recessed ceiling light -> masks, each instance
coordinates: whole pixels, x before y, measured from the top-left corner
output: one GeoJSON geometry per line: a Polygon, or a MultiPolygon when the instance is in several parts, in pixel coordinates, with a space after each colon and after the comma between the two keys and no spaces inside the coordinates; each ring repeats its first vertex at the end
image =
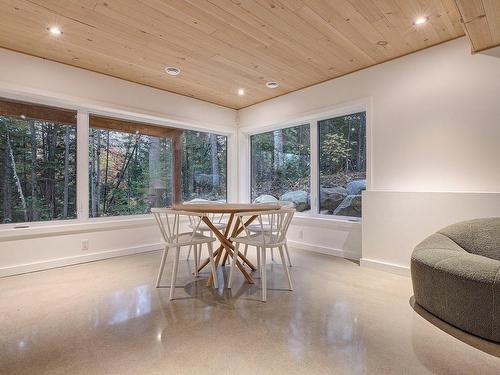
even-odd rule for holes
{"type": "Polygon", "coordinates": [[[175,67],[166,67],[165,70],[166,73],[170,75],[175,76],[179,75],[181,71],[180,70],[179,68],[175,67]]]}
{"type": "Polygon", "coordinates": [[[420,25],[425,24],[428,20],[428,18],[426,17],[419,17],[414,21],[414,25],[420,25]]]}
{"type": "Polygon", "coordinates": [[[243,88],[239,88],[241,89],[238,89],[238,94],[239,96],[243,96],[245,94],[245,90],[243,88]]]}
{"type": "Polygon", "coordinates": [[[279,87],[279,83],[274,81],[269,81],[267,82],[266,83],[266,87],[271,89],[275,89],[275,88],[279,87]]]}
{"type": "Polygon", "coordinates": [[[53,26],[48,29],[51,34],[57,36],[62,34],[62,32],[60,28],[56,26],[53,26]]]}

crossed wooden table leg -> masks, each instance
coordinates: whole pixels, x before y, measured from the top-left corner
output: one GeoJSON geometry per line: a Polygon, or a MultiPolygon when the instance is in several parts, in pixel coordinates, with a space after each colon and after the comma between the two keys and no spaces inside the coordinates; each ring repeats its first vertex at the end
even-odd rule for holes
{"type": "MultiPolygon", "coordinates": [[[[229,220],[224,232],[223,234],[215,227],[207,216],[202,217],[203,222],[210,228],[221,244],[218,249],[214,253],[216,267],[219,265],[222,255],[224,255],[224,263],[228,256],[233,257],[234,251],[234,247],[232,243],[231,238],[239,235],[244,229],[238,217],[235,219],[234,214],[230,214],[229,220]],[[233,225],[232,232],[231,229],[232,224],[233,225]]],[[[242,263],[237,258],[236,263],[238,268],[242,273],[248,283],[253,284],[254,281],[250,274],[246,271],[242,263]]],[[[256,268],[240,251],[237,256],[255,272],[256,268]]],[[[209,264],[209,259],[205,259],[199,266],[198,271],[199,272],[209,264]]],[[[251,216],[245,223],[245,227],[255,220],[258,216],[251,216]]],[[[207,284],[210,288],[212,284],[212,274],[210,274],[207,284]]]]}

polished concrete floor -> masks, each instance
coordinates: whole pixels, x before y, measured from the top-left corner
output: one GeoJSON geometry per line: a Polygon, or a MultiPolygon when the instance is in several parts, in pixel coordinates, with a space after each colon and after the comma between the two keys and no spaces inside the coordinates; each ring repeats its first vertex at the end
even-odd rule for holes
{"type": "MultiPolygon", "coordinates": [[[[286,280],[279,263],[268,264],[268,303],[261,303],[259,287],[245,284],[240,273],[231,293],[223,289],[224,271],[219,270],[220,290],[210,290],[205,287],[207,272],[196,282],[190,274],[187,261],[182,262],[178,283],[186,286],[176,288],[178,300],[168,301],[169,288],[155,289],[154,284],[160,253],[154,252],[0,279],[0,374],[318,374],[500,374],[498,345],[469,337],[450,327],[440,327],[414,310],[411,305],[411,281],[407,278],[360,267],[347,260],[291,249],[295,266],[291,268],[295,291],[286,291],[286,280]]],[[[172,264],[167,264],[168,273],[172,264]]]]}

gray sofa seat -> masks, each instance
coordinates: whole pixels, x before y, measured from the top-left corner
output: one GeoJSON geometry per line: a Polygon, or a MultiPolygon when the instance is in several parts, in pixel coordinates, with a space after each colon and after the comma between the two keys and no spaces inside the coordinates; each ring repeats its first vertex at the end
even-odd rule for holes
{"type": "Polygon", "coordinates": [[[461,329],[478,336],[495,341],[500,342],[500,218],[489,218],[472,220],[451,225],[428,237],[417,246],[413,252],[411,262],[411,272],[415,301],[426,310],[443,320],[461,329]]]}

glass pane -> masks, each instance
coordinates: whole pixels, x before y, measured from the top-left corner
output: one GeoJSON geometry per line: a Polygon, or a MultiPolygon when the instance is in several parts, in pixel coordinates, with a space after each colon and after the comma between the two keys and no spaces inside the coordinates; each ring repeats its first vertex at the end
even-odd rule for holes
{"type": "Polygon", "coordinates": [[[172,204],[172,143],[170,139],[152,136],[105,129],[97,129],[91,127],[89,133],[89,211],[91,217],[143,214],[149,213],[151,207],[164,207],[172,204]]]}
{"type": "Polygon", "coordinates": [[[286,201],[293,202],[299,212],[310,211],[310,126],[306,124],[251,136],[251,197],[253,202],[286,201]]]}
{"type": "Polygon", "coordinates": [[[0,223],[12,223],[76,218],[76,112],[21,103],[0,101],[0,198],[1,202],[0,223]]]}
{"type": "Polygon", "coordinates": [[[182,171],[183,201],[199,200],[226,201],[227,141],[227,137],[210,133],[187,130],[183,132],[183,158],[182,171]]]}
{"type": "Polygon", "coordinates": [[[142,214],[149,213],[151,207],[168,207],[177,201],[210,200],[226,201],[227,140],[225,136],[202,132],[185,130],[169,127],[163,127],[135,122],[92,115],[90,119],[89,150],[89,204],[91,217],[142,214]]]}
{"type": "Polygon", "coordinates": [[[320,214],[354,217],[361,217],[362,212],[361,203],[361,193],[366,187],[366,113],[362,112],[345,116],[319,121],[319,166],[320,188],[320,214]]]}

